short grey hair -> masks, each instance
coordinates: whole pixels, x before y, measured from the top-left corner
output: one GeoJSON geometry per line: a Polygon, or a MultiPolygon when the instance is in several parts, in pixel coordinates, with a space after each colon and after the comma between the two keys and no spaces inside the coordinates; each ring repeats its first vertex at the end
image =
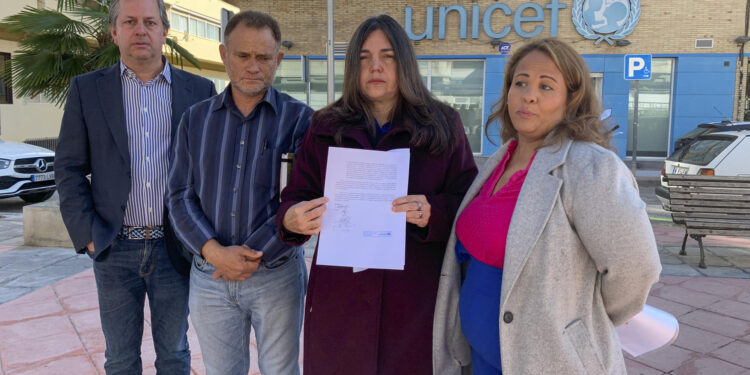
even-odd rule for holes
{"type": "MultiPolygon", "coordinates": [[[[120,4],[122,0],[109,0],[109,10],[108,21],[110,26],[116,27],[116,19],[119,14],[120,8],[120,4]]],[[[156,0],[160,16],[164,29],[169,29],[170,25],[166,10],[165,5],[163,0],[156,0]]]]}

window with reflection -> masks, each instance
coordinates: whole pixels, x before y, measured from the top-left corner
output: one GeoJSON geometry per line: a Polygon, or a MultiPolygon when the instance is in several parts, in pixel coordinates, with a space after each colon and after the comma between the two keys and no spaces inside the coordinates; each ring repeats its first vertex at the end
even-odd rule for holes
{"type": "Polygon", "coordinates": [[[217,92],[220,93],[224,91],[229,82],[227,79],[218,78],[210,77],[204,77],[212,81],[217,92]]]}
{"type": "MultiPolygon", "coordinates": [[[[461,117],[464,128],[473,152],[481,153],[483,126],[482,120],[483,110],[484,80],[484,61],[480,60],[418,60],[421,75],[424,83],[438,99],[456,109],[461,117]]],[[[274,82],[274,88],[287,93],[300,101],[308,103],[313,109],[317,110],[327,105],[327,60],[309,60],[310,70],[309,102],[307,96],[307,86],[302,77],[302,60],[298,58],[290,58],[283,61],[278,70],[274,82]]],[[[335,99],[341,96],[344,68],[344,60],[335,60],[335,99]]]]}
{"type": "MultiPolygon", "coordinates": [[[[316,110],[323,108],[327,105],[327,60],[309,60],[310,87],[309,92],[309,102],[307,96],[307,83],[303,80],[302,59],[298,58],[284,59],[277,70],[275,79],[273,85],[276,89],[286,93],[298,100],[306,103],[316,110]]],[[[344,64],[344,60],[335,60],[334,64],[335,76],[335,100],[341,96],[343,82],[344,64]]]]}
{"type": "Polygon", "coordinates": [[[170,28],[175,31],[184,32],[188,30],[188,17],[179,14],[172,11],[171,15],[170,28]]]}
{"type": "MultiPolygon", "coordinates": [[[[648,157],[666,157],[668,153],[672,97],[674,58],[652,58],[652,79],[638,81],[639,116],[637,134],[637,155],[648,157]]],[[[627,155],[632,156],[633,147],[632,142],[635,96],[634,86],[636,81],[630,81],[627,147],[627,155]]]]}
{"type": "Polygon", "coordinates": [[[216,41],[220,41],[220,25],[201,20],[171,11],[171,18],[170,22],[172,31],[187,32],[192,35],[216,41]]]}
{"type": "Polygon", "coordinates": [[[484,60],[420,60],[419,66],[423,81],[436,98],[453,107],[459,114],[472,150],[476,154],[481,154],[483,130],[483,124],[484,64],[484,60]]]}
{"type": "Polygon", "coordinates": [[[276,71],[276,75],[273,84],[274,88],[285,93],[302,102],[307,102],[306,93],[306,86],[302,76],[302,59],[284,59],[276,71]]]}
{"type": "MultiPolygon", "coordinates": [[[[310,60],[310,105],[313,109],[317,110],[327,105],[327,60],[310,60]]],[[[334,101],[341,97],[342,89],[343,85],[344,69],[345,64],[344,60],[334,60],[334,92],[335,90],[334,101]]]]}
{"type": "Polygon", "coordinates": [[[8,53],[0,52],[0,104],[13,104],[13,96],[11,87],[10,72],[10,65],[9,61],[12,56],[8,53]]]}

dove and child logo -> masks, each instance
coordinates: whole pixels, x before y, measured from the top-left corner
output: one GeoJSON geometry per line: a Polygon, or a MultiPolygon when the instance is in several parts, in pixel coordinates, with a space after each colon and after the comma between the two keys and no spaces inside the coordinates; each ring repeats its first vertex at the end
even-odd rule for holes
{"type": "Polygon", "coordinates": [[[614,45],[615,40],[623,39],[632,32],[638,23],[641,11],[640,4],[640,0],[575,0],[572,9],[572,20],[577,32],[587,39],[595,40],[594,44],[597,45],[605,40],[609,45],[614,45]]]}

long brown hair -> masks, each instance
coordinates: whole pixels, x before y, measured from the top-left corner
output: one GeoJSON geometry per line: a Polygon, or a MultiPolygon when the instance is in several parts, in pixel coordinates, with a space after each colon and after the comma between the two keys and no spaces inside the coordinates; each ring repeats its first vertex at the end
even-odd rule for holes
{"type": "Polygon", "coordinates": [[[392,110],[391,121],[409,127],[411,132],[410,146],[427,146],[433,154],[449,151],[459,138],[454,132],[451,122],[454,118],[447,118],[455,112],[451,108],[435,99],[423,83],[419,71],[414,50],[410,40],[401,26],[392,17],[383,14],[366,19],[357,29],[350,40],[346,55],[342,97],[333,103],[319,111],[316,116],[331,116],[336,127],[335,140],[340,145],[343,131],[353,128],[364,128],[372,134],[376,133],[376,126],[369,100],[365,98],[359,85],[360,67],[360,54],[362,46],[369,35],[376,30],[382,30],[392,45],[397,64],[397,73],[399,96],[396,106],[392,110]]]}
{"type": "Polygon", "coordinates": [[[556,144],[564,138],[592,142],[609,149],[611,133],[606,131],[603,123],[599,118],[601,111],[601,104],[597,98],[588,67],[583,59],[569,44],[554,38],[546,38],[530,42],[522,47],[511,57],[506,66],[502,96],[495,106],[485,125],[485,133],[488,133],[489,125],[498,119],[501,124],[501,138],[504,143],[516,137],[517,133],[510,119],[507,96],[520,60],[533,51],[538,51],[547,55],[553,62],[563,75],[567,90],[567,102],[563,120],[551,131],[552,134],[543,145],[556,144]]]}

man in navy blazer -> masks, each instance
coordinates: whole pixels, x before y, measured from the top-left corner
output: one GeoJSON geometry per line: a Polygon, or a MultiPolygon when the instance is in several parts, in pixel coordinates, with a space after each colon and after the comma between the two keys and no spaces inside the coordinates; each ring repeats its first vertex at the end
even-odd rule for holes
{"type": "Polygon", "coordinates": [[[94,262],[102,326],[106,341],[106,374],[141,373],[140,351],[143,326],[144,299],[148,294],[156,356],[155,367],[160,374],[186,374],[190,373],[190,353],[186,338],[188,309],[189,261],[169,227],[164,200],[171,142],[183,113],[189,106],[217,94],[211,81],[172,67],[161,54],[169,25],[163,0],[115,0],[110,2],[110,31],[120,50],[121,60],[118,64],[76,77],[71,81],[56,152],[56,178],[62,216],[77,252],[89,254],[94,262]]]}

